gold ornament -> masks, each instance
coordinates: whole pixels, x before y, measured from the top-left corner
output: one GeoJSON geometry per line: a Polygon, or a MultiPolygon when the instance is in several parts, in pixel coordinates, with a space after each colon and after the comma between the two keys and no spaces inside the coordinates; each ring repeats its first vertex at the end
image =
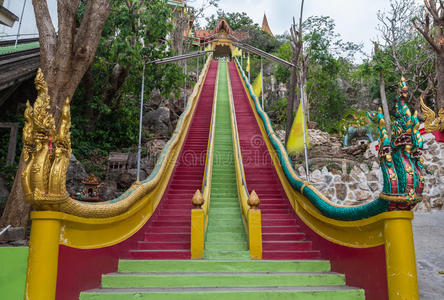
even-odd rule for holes
{"type": "Polygon", "coordinates": [[[253,190],[250,195],[248,199],[248,204],[251,208],[252,209],[257,209],[260,203],[259,197],[258,197],[257,193],[253,190]]]}
{"type": "Polygon", "coordinates": [[[426,105],[423,100],[423,99],[422,95],[420,98],[420,102],[422,111],[426,118],[424,126],[426,132],[430,133],[436,131],[443,131],[444,129],[444,108],[441,108],[439,112],[437,118],[435,112],[426,105]]]}
{"type": "Polygon", "coordinates": [[[196,190],[196,191],[193,197],[192,198],[192,203],[195,207],[196,208],[201,208],[201,207],[204,203],[204,199],[200,191],[201,190],[196,190]]]}

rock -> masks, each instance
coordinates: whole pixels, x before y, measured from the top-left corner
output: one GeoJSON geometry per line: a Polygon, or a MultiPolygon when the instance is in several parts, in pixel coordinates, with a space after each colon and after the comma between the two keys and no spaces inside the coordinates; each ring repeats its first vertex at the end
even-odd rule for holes
{"type": "MultiPolygon", "coordinates": [[[[128,169],[127,172],[131,176],[132,182],[135,182],[137,179],[137,169],[128,169]]],[[[140,171],[140,179],[141,181],[146,179],[147,177],[147,176],[146,172],[142,169],[140,171]]]]}
{"type": "Polygon", "coordinates": [[[342,176],[341,174],[341,178],[342,182],[351,182],[355,181],[351,176],[347,174],[343,174],[342,176]]]}
{"type": "Polygon", "coordinates": [[[444,204],[443,199],[438,199],[432,202],[432,208],[441,209],[442,209],[442,208],[444,204]]]}
{"type": "Polygon", "coordinates": [[[359,182],[365,181],[366,177],[364,173],[356,166],[355,165],[350,173],[350,176],[355,180],[359,182]]]}
{"type": "Polygon", "coordinates": [[[145,128],[148,132],[155,132],[158,136],[163,137],[169,137],[170,133],[172,130],[172,125],[170,121],[170,110],[165,107],[160,107],[153,111],[147,112],[143,117],[143,124],[145,128]]]}
{"type": "Polygon", "coordinates": [[[277,130],[276,133],[277,136],[282,143],[286,142],[285,141],[285,131],[283,130],[277,130]]]}
{"type": "Polygon", "coordinates": [[[349,184],[349,189],[352,190],[356,190],[358,187],[358,183],[351,183],[353,184],[349,184]]]}
{"type": "Polygon", "coordinates": [[[333,176],[329,174],[325,175],[324,176],[325,182],[328,186],[333,180],[333,176]]]}
{"type": "Polygon", "coordinates": [[[427,172],[431,174],[433,174],[440,169],[439,168],[436,164],[425,163],[427,164],[424,164],[424,167],[427,172]]]}
{"type": "Polygon", "coordinates": [[[350,191],[348,194],[348,199],[351,200],[355,200],[355,194],[354,193],[350,191]]]}
{"type": "Polygon", "coordinates": [[[113,181],[109,180],[111,181],[106,181],[102,182],[99,186],[99,193],[100,199],[107,200],[111,200],[117,197],[120,193],[118,190],[116,181],[113,181]]]}
{"type": "Polygon", "coordinates": [[[117,183],[117,187],[120,189],[128,189],[132,184],[134,182],[133,177],[131,174],[126,172],[127,173],[122,173],[118,176],[117,183]]]}
{"type": "Polygon", "coordinates": [[[19,240],[13,241],[9,243],[12,246],[18,246],[16,247],[24,246],[28,246],[28,241],[23,239],[24,240],[19,240]]]}
{"type": "Polygon", "coordinates": [[[330,139],[330,135],[327,133],[317,129],[308,129],[309,134],[310,138],[310,145],[311,147],[319,145],[327,145],[331,144],[330,139]]]}
{"type": "Polygon", "coordinates": [[[379,163],[375,162],[373,162],[372,165],[372,170],[376,170],[380,169],[380,167],[379,163]]]}
{"type": "Polygon", "coordinates": [[[70,160],[70,163],[68,169],[66,177],[66,183],[67,191],[70,195],[74,195],[75,194],[83,191],[84,187],[83,181],[87,180],[88,175],[83,166],[76,158],[72,153],[70,160]]]}
{"type": "Polygon", "coordinates": [[[328,174],[329,174],[329,173],[328,169],[324,166],[321,170],[322,175],[324,175],[324,176],[328,174]]]}
{"type": "Polygon", "coordinates": [[[144,169],[146,174],[150,174],[154,168],[161,153],[166,143],[165,140],[159,139],[155,139],[153,140],[148,142],[145,146],[147,150],[147,156],[142,159],[141,162],[141,168],[144,169]]]}
{"type": "MultiPolygon", "coordinates": [[[[331,174],[336,175],[340,175],[341,173],[341,171],[335,168],[334,167],[331,171],[331,174]]],[[[335,178],[338,176],[334,176],[335,178]]]]}
{"type": "Polygon", "coordinates": [[[320,170],[316,169],[316,170],[312,172],[310,176],[313,183],[314,182],[323,182],[324,178],[324,176],[322,176],[322,174],[320,170]]]}
{"type": "Polygon", "coordinates": [[[369,172],[371,173],[366,174],[366,177],[368,181],[378,181],[378,177],[376,172],[374,171],[369,172]]]}
{"type": "Polygon", "coordinates": [[[368,182],[362,182],[360,183],[359,184],[359,189],[366,191],[370,190],[369,189],[369,187],[367,183],[368,182]]]}
{"type": "Polygon", "coordinates": [[[304,167],[300,166],[298,169],[299,174],[301,178],[305,178],[306,176],[306,172],[304,167]]]}
{"type": "Polygon", "coordinates": [[[329,188],[326,193],[326,196],[331,199],[335,197],[335,189],[333,188],[329,188]]]}
{"type": "Polygon", "coordinates": [[[161,95],[159,90],[156,89],[151,92],[150,100],[149,98],[148,105],[149,107],[155,110],[156,109],[160,106],[164,99],[165,98],[161,95]]]}
{"type": "Polygon", "coordinates": [[[377,183],[373,182],[374,183],[370,183],[369,186],[371,190],[371,191],[375,192],[375,191],[379,190],[379,185],[377,183]]]}
{"type": "Polygon", "coordinates": [[[365,173],[369,173],[369,169],[367,165],[367,164],[362,163],[361,165],[360,163],[360,166],[361,170],[365,173]]]}
{"type": "Polygon", "coordinates": [[[355,190],[356,200],[359,201],[363,201],[371,199],[372,195],[373,194],[367,191],[357,190],[356,192],[355,190]]]}
{"type": "Polygon", "coordinates": [[[335,184],[336,193],[336,197],[340,200],[342,200],[342,201],[346,199],[347,191],[347,186],[344,184],[335,184]]]}
{"type": "Polygon", "coordinates": [[[4,241],[8,241],[9,242],[14,241],[25,240],[25,228],[23,227],[10,227],[3,235],[2,237],[4,241]]]}
{"type": "Polygon", "coordinates": [[[317,129],[318,127],[318,123],[317,123],[313,121],[309,121],[307,126],[308,126],[309,129],[317,129]]]}

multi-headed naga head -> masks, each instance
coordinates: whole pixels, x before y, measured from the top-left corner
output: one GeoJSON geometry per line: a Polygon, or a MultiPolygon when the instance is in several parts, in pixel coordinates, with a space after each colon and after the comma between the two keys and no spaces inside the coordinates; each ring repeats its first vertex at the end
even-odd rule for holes
{"type": "Polygon", "coordinates": [[[384,180],[384,187],[380,197],[390,202],[389,210],[406,209],[411,209],[418,202],[422,200],[422,193],[424,185],[424,177],[422,176],[423,160],[421,157],[421,150],[423,146],[423,142],[422,137],[419,131],[419,122],[416,111],[413,116],[406,102],[408,95],[408,87],[404,78],[402,78],[399,87],[395,112],[396,119],[393,123],[391,140],[389,137],[385,125],[384,116],[380,107],[378,115],[379,131],[379,158],[384,180]]]}

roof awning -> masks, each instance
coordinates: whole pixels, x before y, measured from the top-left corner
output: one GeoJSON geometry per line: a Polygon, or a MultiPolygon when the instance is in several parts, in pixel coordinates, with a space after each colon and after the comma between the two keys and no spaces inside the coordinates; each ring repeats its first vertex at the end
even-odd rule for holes
{"type": "Polygon", "coordinates": [[[181,55],[161,59],[149,62],[151,64],[159,65],[160,64],[172,63],[175,62],[185,60],[206,55],[208,53],[214,52],[214,50],[208,50],[206,51],[199,51],[181,55]]]}
{"type": "Polygon", "coordinates": [[[13,27],[14,23],[19,20],[19,18],[9,10],[2,6],[0,6],[0,24],[10,27],[13,27]]]}
{"type": "Polygon", "coordinates": [[[233,42],[233,45],[239,48],[244,50],[255,54],[277,63],[283,65],[290,67],[295,67],[293,64],[285,60],[268,53],[264,51],[247,44],[242,43],[238,42],[233,42]]]}

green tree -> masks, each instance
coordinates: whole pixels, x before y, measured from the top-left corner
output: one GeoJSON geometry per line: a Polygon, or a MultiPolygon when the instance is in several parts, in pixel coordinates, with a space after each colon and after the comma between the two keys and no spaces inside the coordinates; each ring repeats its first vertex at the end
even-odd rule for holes
{"type": "MultiPolygon", "coordinates": [[[[82,157],[88,156],[91,150],[97,148],[108,151],[133,145],[137,141],[140,90],[143,61],[147,62],[173,55],[171,45],[165,38],[173,31],[172,12],[169,6],[163,0],[135,1],[116,2],[106,23],[98,47],[96,59],[86,75],[75,97],[73,108],[73,145],[76,154],[82,157]]],[[[152,90],[159,89],[163,95],[167,96],[183,82],[183,76],[179,66],[175,64],[156,65],[147,63],[145,74],[145,99],[148,99],[152,90]]]]}

